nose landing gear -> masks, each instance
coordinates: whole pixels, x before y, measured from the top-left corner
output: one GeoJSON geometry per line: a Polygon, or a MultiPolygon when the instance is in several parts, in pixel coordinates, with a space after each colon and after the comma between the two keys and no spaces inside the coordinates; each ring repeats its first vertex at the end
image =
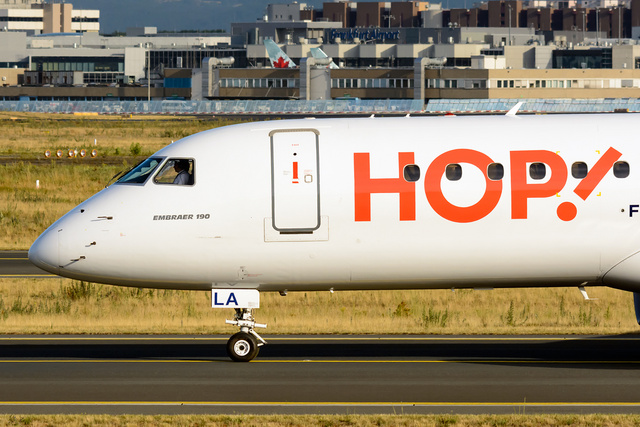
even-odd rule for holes
{"type": "Polygon", "coordinates": [[[258,355],[259,347],[263,346],[266,342],[253,328],[266,328],[266,324],[262,324],[256,323],[252,313],[252,309],[248,308],[239,308],[235,310],[234,320],[226,320],[227,324],[235,325],[240,327],[240,331],[232,336],[227,343],[227,353],[232,360],[238,362],[248,362],[252,360],[258,355]]]}

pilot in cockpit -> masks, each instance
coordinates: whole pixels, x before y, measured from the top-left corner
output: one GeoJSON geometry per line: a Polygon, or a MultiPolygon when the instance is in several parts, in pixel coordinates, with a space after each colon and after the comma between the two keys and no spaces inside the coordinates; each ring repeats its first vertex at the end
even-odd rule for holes
{"type": "Polygon", "coordinates": [[[177,174],[173,181],[173,184],[182,185],[189,185],[191,182],[191,177],[188,171],[189,169],[189,161],[185,159],[175,160],[174,166],[174,170],[177,174]]]}

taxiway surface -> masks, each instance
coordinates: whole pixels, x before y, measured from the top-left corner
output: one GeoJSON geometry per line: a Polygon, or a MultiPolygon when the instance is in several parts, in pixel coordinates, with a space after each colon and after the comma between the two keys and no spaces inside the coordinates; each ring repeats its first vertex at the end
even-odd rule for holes
{"type": "MultiPolygon", "coordinates": [[[[128,336],[0,336],[0,413],[406,413],[591,413],[595,412],[640,413],[640,335],[599,337],[553,336],[534,337],[364,336],[267,336],[268,343],[252,363],[233,363],[226,356],[225,345],[228,337],[128,336]]],[[[0,277],[56,277],[40,270],[28,261],[26,251],[0,252],[0,277]]]]}
{"type": "Polygon", "coordinates": [[[41,269],[32,264],[29,260],[27,251],[0,251],[0,278],[52,278],[58,277],[41,269]]]}
{"type": "Polygon", "coordinates": [[[421,337],[394,336],[266,337],[270,344],[262,348],[257,359],[249,363],[233,363],[225,355],[226,337],[180,337],[170,336],[136,337],[80,336],[26,337],[0,336],[0,412],[13,413],[403,413],[533,413],[640,412],[640,338],[630,336],[608,337],[421,337]]]}

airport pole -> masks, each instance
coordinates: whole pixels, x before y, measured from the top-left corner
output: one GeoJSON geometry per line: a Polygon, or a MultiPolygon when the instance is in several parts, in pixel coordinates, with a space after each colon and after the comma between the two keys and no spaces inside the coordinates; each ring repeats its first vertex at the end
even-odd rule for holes
{"type": "MultiPolygon", "coordinates": [[[[148,102],[150,102],[150,56],[150,51],[147,47],[147,83],[148,89],[147,93],[148,97],[148,102]]],[[[149,103],[149,107],[150,109],[150,105],[149,103]]]]}
{"type": "Polygon", "coordinates": [[[387,17],[388,21],[388,28],[391,28],[391,19],[393,19],[396,17],[390,14],[387,15],[384,15],[387,17]]]}
{"type": "Polygon", "coordinates": [[[596,46],[599,46],[599,9],[600,8],[596,7],[596,46]]]}
{"type": "Polygon", "coordinates": [[[508,41],[508,45],[511,46],[511,10],[512,8],[510,4],[508,6],[508,36],[509,40],[508,41]]]}
{"type": "Polygon", "coordinates": [[[619,2],[618,7],[618,43],[620,46],[621,42],[621,24],[622,20],[621,18],[622,12],[621,5],[619,2]]]}

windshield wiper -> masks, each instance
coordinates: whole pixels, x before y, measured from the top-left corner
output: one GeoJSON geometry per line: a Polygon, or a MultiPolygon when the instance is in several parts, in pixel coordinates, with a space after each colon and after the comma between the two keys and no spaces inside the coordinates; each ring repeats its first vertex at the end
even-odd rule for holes
{"type": "Polygon", "coordinates": [[[105,186],[105,188],[109,187],[112,183],[116,181],[121,177],[125,175],[132,170],[135,166],[128,169],[124,169],[116,173],[108,182],[105,186]]]}

